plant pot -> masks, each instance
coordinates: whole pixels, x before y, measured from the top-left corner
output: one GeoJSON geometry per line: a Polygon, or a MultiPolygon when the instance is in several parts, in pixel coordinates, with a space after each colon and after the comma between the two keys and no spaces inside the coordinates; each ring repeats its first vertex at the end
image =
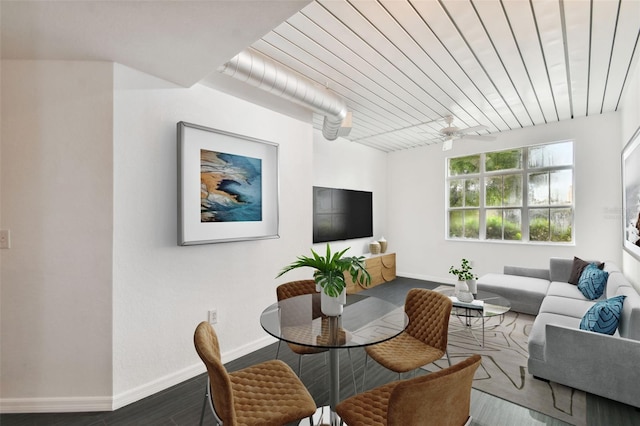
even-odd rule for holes
{"type": "Polygon", "coordinates": [[[470,291],[466,281],[462,280],[458,280],[456,284],[455,291],[455,295],[459,301],[467,303],[474,300],[474,296],[470,291]]]}
{"type": "Polygon", "coordinates": [[[321,310],[324,315],[329,316],[338,316],[342,314],[343,310],[343,305],[346,304],[346,287],[338,297],[333,297],[328,295],[323,291],[321,291],[321,310]]]}

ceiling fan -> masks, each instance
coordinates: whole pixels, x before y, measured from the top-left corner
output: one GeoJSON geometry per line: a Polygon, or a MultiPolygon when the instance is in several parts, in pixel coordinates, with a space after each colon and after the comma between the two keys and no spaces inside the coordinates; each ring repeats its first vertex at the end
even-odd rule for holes
{"type": "Polygon", "coordinates": [[[447,124],[447,127],[441,128],[439,132],[445,139],[443,143],[442,151],[450,150],[454,139],[463,139],[495,140],[496,136],[488,136],[469,134],[472,133],[487,129],[487,126],[483,125],[474,126],[462,129],[455,126],[453,124],[454,117],[450,115],[443,118],[447,124]]]}

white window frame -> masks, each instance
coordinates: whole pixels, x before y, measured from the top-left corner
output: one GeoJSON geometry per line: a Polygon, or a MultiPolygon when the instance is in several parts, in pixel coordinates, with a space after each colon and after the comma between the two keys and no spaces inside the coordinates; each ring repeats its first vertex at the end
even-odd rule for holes
{"type": "Polygon", "coordinates": [[[575,245],[576,236],[575,229],[575,142],[571,140],[561,140],[552,142],[508,148],[445,158],[445,239],[449,241],[484,242],[516,244],[549,245],[575,245]],[[529,205],[528,187],[529,183],[529,174],[540,172],[549,172],[563,170],[571,170],[572,174],[571,191],[571,203],[567,204],[547,205],[542,206],[534,205],[529,205]],[[571,208],[571,241],[564,242],[548,241],[529,241],[529,210],[537,208],[546,209],[571,208]],[[522,176],[522,206],[486,206],[485,193],[485,179],[493,176],[518,175],[522,176]],[[503,239],[486,239],[486,210],[506,210],[521,210],[521,240],[504,240],[504,222],[503,226],[503,239]],[[571,142],[573,154],[570,165],[552,166],[530,169],[528,163],[528,157],[529,149],[541,146],[558,144],[571,142]],[[450,181],[470,178],[477,178],[479,182],[480,207],[450,207],[450,181]],[[479,238],[455,237],[450,237],[450,211],[479,210],[479,238]],[[486,155],[495,152],[501,152],[511,150],[522,150],[522,169],[509,169],[487,172],[485,168],[486,155]],[[449,161],[452,159],[465,157],[480,155],[479,172],[461,175],[449,176],[449,161]]]}

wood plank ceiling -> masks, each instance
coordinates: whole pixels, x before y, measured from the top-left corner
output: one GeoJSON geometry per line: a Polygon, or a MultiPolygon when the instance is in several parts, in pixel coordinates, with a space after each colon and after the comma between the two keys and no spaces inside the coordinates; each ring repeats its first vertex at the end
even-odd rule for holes
{"type": "MultiPolygon", "coordinates": [[[[353,128],[347,139],[388,152],[443,142],[445,138],[439,131],[447,125],[443,117],[453,115],[455,127],[465,128],[483,125],[487,128],[469,135],[477,136],[617,110],[630,72],[638,72],[640,25],[640,0],[574,0],[422,0],[418,1],[390,0],[366,1],[344,0],[321,0],[313,2],[253,44],[252,48],[343,97],[353,115],[353,128]]],[[[316,117],[313,126],[321,128],[322,117],[316,117]]]]}

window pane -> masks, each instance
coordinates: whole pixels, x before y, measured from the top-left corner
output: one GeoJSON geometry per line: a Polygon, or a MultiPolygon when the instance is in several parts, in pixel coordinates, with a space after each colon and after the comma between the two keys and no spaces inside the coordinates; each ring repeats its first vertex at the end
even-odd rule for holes
{"type": "Polygon", "coordinates": [[[517,150],[512,150],[497,152],[486,153],[485,168],[486,171],[492,171],[514,169],[522,169],[522,150],[516,149],[517,150]]]}
{"type": "Polygon", "coordinates": [[[554,171],[550,173],[550,188],[551,204],[572,204],[572,170],[560,170],[558,171],[554,171]]]}
{"type": "Polygon", "coordinates": [[[557,166],[572,165],[573,163],[573,142],[565,142],[560,143],[531,147],[529,148],[528,163],[529,168],[537,168],[557,166]]]}
{"type": "Polygon", "coordinates": [[[452,176],[468,174],[479,173],[480,155],[476,154],[471,156],[452,158],[449,159],[449,176],[452,176]]]}
{"type": "Polygon", "coordinates": [[[504,240],[522,240],[521,215],[522,213],[520,209],[505,209],[504,212],[504,240]]]}
{"type": "Polygon", "coordinates": [[[496,206],[522,206],[522,177],[519,175],[507,175],[493,176],[485,179],[485,204],[487,207],[496,206]]]}
{"type": "Polygon", "coordinates": [[[528,190],[529,194],[528,198],[529,202],[529,205],[549,205],[549,173],[535,173],[529,175],[528,184],[528,190]]]}
{"type": "Polygon", "coordinates": [[[460,238],[463,236],[464,224],[464,211],[449,211],[449,237],[456,238],[460,238]]]}
{"type": "Polygon", "coordinates": [[[549,209],[531,209],[529,212],[529,241],[549,241],[550,237],[549,209]]]}
{"type": "Polygon", "coordinates": [[[502,218],[502,210],[494,209],[486,210],[486,239],[502,240],[502,225],[503,227],[502,218]]]}
{"type": "Polygon", "coordinates": [[[464,233],[465,238],[470,238],[479,239],[479,210],[468,210],[464,212],[464,227],[465,225],[464,233]]]}
{"type": "Polygon", "coordinates": [[[504,175],[504,185],[503,206],[522,206],[522,175],[504,175]]]}
{"type": "Polygon", "coordinates": [[[479,210],[457,210],[449,212],[449,237],[456,238],[470,238],[479,239],[479,210]]]}
{"type": "Polygon", "coordinates": [[[468,207],[470,206],[475,207],[479,207],[480,197],[479,183],[479,179],[466,179],[465,182],[465,200],[464,205],[468,207]]]}
{"type": "Polygon", "coordinates": [[[485,178],[485,202],[486,206],[502,206],[503,181],[502,176],[494,176],[496,177],[485,178]]]}
{"type": "Polygon", "coordinates": [[[563,208],[561,209],[550,209],[551,233],[551,241],[558,242],[572,242],[572,210],[568,208],[563,208]]]}
{"type": "Polygon", "coordinates": [[[486,212],[486,239],[518,241],[522,239],[521,224],[521,213],[520,209],[488,209],[486,212]]]}
{"type": "Polygon", "coordinates": [[[462,207],[464,202],[464,180],[452,180],[449,184],[449,207],[462,207]]]}

